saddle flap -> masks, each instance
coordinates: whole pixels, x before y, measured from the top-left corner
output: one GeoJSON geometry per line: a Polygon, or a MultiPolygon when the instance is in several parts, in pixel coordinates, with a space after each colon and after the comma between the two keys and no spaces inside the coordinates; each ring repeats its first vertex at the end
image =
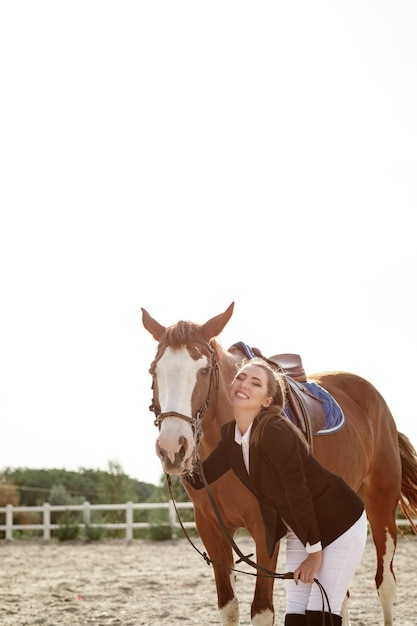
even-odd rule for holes
{"type": "Polygon", "coordinates": [[[323,427],[325,420],[325,414],[322,402],[318,397],[313,395],[306,387],[296,382],[287,376],[287,401],[298,424],[303,431],[308,432],[310,430],[312,435],[323,427]]]}

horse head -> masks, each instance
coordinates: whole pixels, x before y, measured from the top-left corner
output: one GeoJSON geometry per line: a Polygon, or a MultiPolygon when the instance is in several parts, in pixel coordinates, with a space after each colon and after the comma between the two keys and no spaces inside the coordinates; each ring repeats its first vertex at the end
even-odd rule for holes
{"type": "Polygon", "coordinates": [[[145,328],[158,343],[156,356],[150,367],[152,379],[153,398],[150,408],[156,414],[155,423],[160,430],[156,442],[156,452],[166,473],[180,475],[188,472],[192,467],[201,436],[203,417],[209,407],[213,410],[218,379],[218,360],[219,352],[215,339],[222,331],[233,313],[234,303],[232,303],[225,312],[210,319],[202,325],[184,321],[180,321],[169,327],[165,327],[151,317],[147,311],[142,308],[142,321],[145,328]]]}

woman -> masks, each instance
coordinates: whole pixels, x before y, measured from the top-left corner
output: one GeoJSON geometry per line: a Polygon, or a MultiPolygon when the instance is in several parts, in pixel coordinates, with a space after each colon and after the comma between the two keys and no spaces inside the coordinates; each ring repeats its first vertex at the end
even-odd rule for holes
{"type": "MultiPolygon", "coordinates": [[[[231,469],[257,497],[265,526],[268,551],[271,557],[276,543],[286,534],[286,568],[294,573],[294,579],[286,581],[286,626],[321,626],[323,622],[323,601],[319,586],[313,583],[316,577],[326,591],[332,613],[325,614],[325,625],[342,625],[341,612],[342,604],[354,574],[360,562],[366,543],[367,523],[363,502],[344,480],[323,467],[311,454],[302,435],[282,413],[285,401],[285,385],[283,377],[261,358],[255,358],[243,363],[231,386],[231,398],[235,419],[223,426],[220,444],[203,463],[203,472],[209,484],[231,469]]],[[[191,475],[187,479],[191,486],[202,489],[203,483],[197,475],[191,475]]]]}

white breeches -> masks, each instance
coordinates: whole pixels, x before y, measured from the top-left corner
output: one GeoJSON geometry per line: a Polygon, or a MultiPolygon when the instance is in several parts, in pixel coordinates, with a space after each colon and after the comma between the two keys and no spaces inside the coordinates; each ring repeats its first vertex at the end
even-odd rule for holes
{"type": "MultiPolygon", "coordinates": [[[[330,610],[325,599],[324,601],[324,611],[340,615],[342,605],[356,570],[360,563],[365,547],[368,527],[365,511],[357,522],[342,535],[323,550],[322,565],[316,576],[326,592],[330,606],[330,610]]],[[[300,582],[297,586],[293,580],[286,580],[286,613],[304,614],[306,610],[319,611],[323,610],[323,598],[319,587],[316,583],[308,584],[300,582]]],[[[292,531],[288,530],[286,538],[286,571],[294,571],[308,555],[304,546],[292,531]]]]}

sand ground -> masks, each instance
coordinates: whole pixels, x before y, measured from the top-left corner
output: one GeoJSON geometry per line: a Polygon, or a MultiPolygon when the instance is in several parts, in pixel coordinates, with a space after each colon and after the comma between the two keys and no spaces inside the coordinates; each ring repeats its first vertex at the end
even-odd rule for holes
{"type": "MultiPolygon", "coordinates": [[[[129,546],[123,541],[68,544],[21,541],[0,544],[0,626],[113,626],[199,625],[220,624],[216,606],[217,601],[213,570],[191,546],[185,538],[174,541],[156,542],[136,540],[129,546]]],[[[394,610],[395,624],[399,626],[417,626],[417,537],[400,537],[395,561],[398,587],[394,610]]],[[[365,554],[351,589],[350,616],[352,626],[382,626],[382,615],[374,586],[375,560],[373,543],[369,538],[365,554]]],[[[250,626],[250,604],[255,580],[253,576],[238,574],[237,585],[241,608],[241,626],[250,626]]],[[[275,586],[276,625],[282,624],[284,612],[284,590],[282,581],[277,580],[275,586]]],[[[252,541],[245,536],[237,541],[245,553],[250,552],[252,541]]],[[[283,549],[278,564],[277,571],[283,571],[283,549]]],[[[196,545],[203,550],[201,542],[197,538],[196,545]]],[[[243,570],[247,565],[238,565],[243,570]]]]}

